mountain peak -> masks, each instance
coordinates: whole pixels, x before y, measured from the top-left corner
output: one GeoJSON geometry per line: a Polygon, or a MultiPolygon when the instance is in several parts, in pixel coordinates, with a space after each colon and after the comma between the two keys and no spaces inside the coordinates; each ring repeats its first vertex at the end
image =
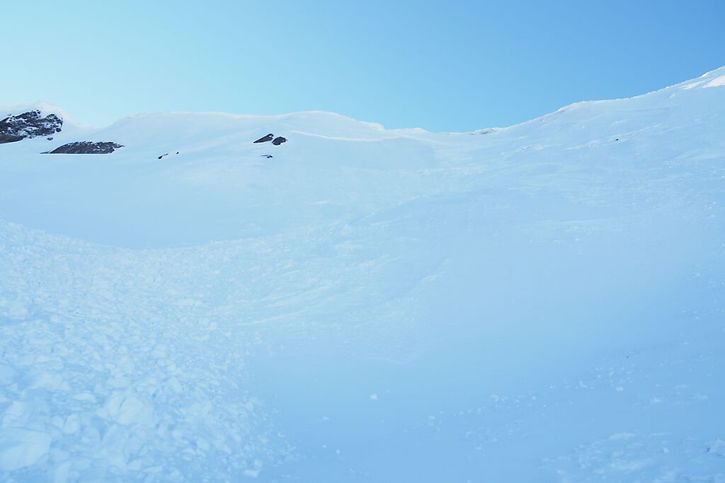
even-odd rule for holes
{"type": "Polygon", "coordinates": [[[32,110],[28,110],[19,114],[9,115],[0,120],[0,144],[15,142],[41,136],[52,136],[58,133],[62,130],[63,120],[56,114],[47,114],[37,109],[32,110]]]}

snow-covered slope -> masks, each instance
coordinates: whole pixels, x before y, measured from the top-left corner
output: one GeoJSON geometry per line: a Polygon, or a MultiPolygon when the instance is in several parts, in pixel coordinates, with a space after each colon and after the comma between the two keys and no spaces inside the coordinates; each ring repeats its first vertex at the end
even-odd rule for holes
{"type": "Polygon", "coordinates": [[[725,481],[725,392],[720,381],[723,368],[725,264],[725,67],[691,81],[631,99],[579,103],[517,126],[466,133],[431,133],[418,129],[392,130],[331,113],[309,112],[275,116],[179,113],[133,116],[101,130],[77,126],[65,119],[61,133],[0,145],[0,480],[5,481],[400,481],[622,481],[725,481]],[[77,141],[112,142],[123,146],[111,154],[40,154],[77,141]],[[288,139],[282,145],[252,142],[269,133],[288,139]]]}

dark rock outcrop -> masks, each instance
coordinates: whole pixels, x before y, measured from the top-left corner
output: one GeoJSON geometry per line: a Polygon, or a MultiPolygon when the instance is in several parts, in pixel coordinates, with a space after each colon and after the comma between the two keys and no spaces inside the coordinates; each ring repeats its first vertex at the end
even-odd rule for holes
{"type": "MultiPolygon", "coordinates": [[[[159,156],[156,158],[160,160],[170,155],[170,153],[165,153],[159,156]]],[[[174,154],[178,155],[181,153],[178,151],[174,154]]]]}
{"type": "Polygon", "coordinates": [[[43,154],[109,154],[124,146],[113,142],[93,142],[84,141],[80,142],[74,142],[63,145],[51,151],[43,154]]]}
{"type": "Polygon", "coordinates": [[[287,141],[287,139],[281,136],[275,137],[273,133],[270,133],[254,141],[254,143],[263,143],[271,141],[273,145],[278,146],[283,143],[287,141]]]}
{"type": "Polygon", "coordinates": [[[48,114],[44,118],[40,110],[33,110],[21,114],[9,116],[0,121],[0,144],[14,142],[39,136],[50,136],[62,130],[63,120],[55,114],[48,114]]]}
{"type": "Polygon", "coordinates": [[[272,141],[274,137],[274,134],[270,133],[254,141],[254,143],[262,143],[272,141]]]}

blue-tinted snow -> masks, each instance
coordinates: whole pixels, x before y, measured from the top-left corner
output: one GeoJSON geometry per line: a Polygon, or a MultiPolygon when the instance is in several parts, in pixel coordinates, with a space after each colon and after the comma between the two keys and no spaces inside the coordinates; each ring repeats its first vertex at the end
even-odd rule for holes
{"type": "Polygon", "coordinates": [[[135,116],[102,130],[68,127],[52,141],[36,139],[0,146],[0,481],[447,481],[658,482],[725,481],[725,420],[723,294],[725,287],[725,91],[722,69],[690,82],[631,99],[576,104],[518,126],[472,133],[429,133],[419,130],[390,130],[325,112],[262,117],[215,114],[164,114],[135,116]],[[110,155],[40,155],[42,151],[77,140],[116,141],[125,147],[110,155]],[[251,143],[270,131],[290,139],[283,146],[251,143]]]}

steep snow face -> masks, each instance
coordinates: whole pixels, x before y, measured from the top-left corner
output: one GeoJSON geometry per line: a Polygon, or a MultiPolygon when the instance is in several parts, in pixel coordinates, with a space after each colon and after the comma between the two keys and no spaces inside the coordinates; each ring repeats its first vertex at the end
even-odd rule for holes
{"type": "Polygon", "coordinates": [[[311,112],[265,117],[221,114],[154,114],[132,117],[100,130],[66,127],[51,141],[40,138],[0,145],[0,479],[11,481],[245,481],[623,481],[719,481],[725,478],[722,370],[725,213],[725,89],[723,68],[688,82],[630,99],[578,103],[518,126],[465,133],[392,130],[329,113],[311,112]],[[111,154],[39,154],[65,144],[88,141],[124,145],[111,154]],[[253,143],[269,133],[288,139],[284,144],[253,143]]]}

